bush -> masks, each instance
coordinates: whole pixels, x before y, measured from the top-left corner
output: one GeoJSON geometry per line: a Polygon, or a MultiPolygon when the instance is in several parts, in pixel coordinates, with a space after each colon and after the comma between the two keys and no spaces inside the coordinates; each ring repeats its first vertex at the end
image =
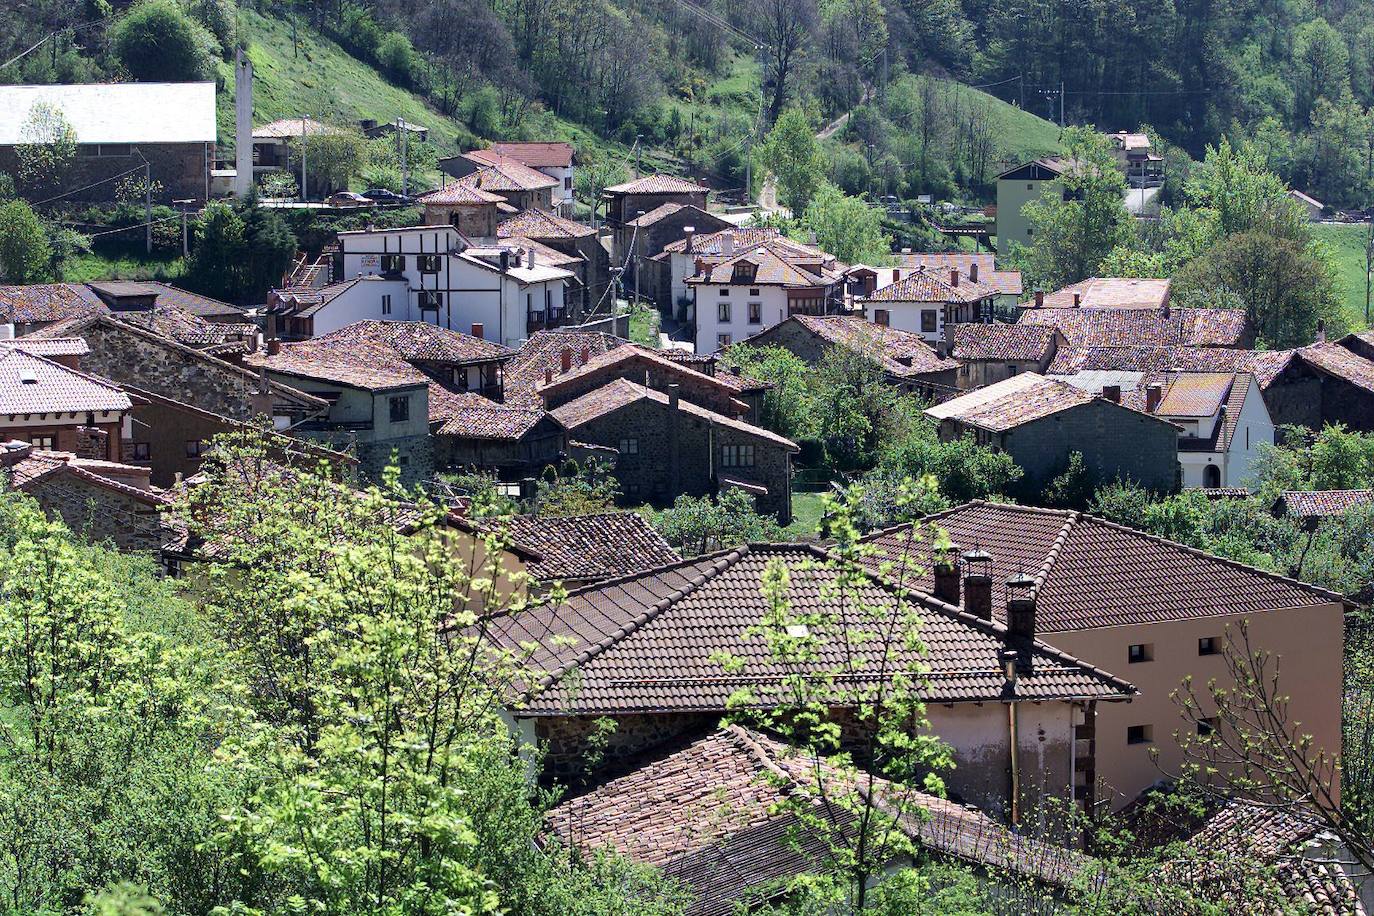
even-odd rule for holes
{"type": "Polygon", "coordinates": [[[190,17],[176,0],[143,0],[123,17],[112,30],[112,45],[116,56],[134,80],[180,82],[204,79],[212,73],[212,61],[221,51],[219,43],[210,31],[190,17]]]}
{"type": "Polygon", "coordinates": [[[46,278],[49,272],[52,249],[41,221],[30,207],[22,201],[14,200],[0,205],[0,279],[13,284],[33,283],[46,278]]]}
{"type": "Polygon", "coordinates": [[[405,87],[413,84],[418,62],[416,53],[409,39],[401,33],[393,31],[386,34],[376,49],[377,62],[384,72],[395,82],[405,87]]]}

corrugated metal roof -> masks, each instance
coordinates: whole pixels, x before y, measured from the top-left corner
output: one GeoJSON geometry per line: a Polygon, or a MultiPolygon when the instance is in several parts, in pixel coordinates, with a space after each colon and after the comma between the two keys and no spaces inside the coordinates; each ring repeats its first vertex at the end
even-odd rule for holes
{"type": "Polygon", "coordinates": [[[0,145],[12,145],[25,142],[24,129],[33,105],[46,102],[59,109],[82,143],[188,143],[216,141],[215,83],[211,82],[188,83],[135,83],[27,86],[0,86],[0,145]]]}

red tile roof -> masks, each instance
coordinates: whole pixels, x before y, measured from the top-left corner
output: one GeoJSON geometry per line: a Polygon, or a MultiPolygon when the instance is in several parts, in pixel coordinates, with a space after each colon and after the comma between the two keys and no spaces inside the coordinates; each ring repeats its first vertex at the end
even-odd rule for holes
{"type": "Polygon", "coordinates": [[[120,311],[111,313],[111,317],[194,348],[217,354],[248,352],[255,348],[259,332],[257,326],[248,322],[234,323],[211,322],[179,307],[162,305],[160,296],[159,304],[150,310],[120,311]]]}
{"type": "Polygon", "coordinates": [[[535,332],[517,351],[504,370],[505,404],[531,408],[542,408],[544,401],[538,390],[544,383],[545,372],[550,371],[556,376],[561,373],[563,349],[570,350],[575,363],[585,349],[590,357],[595,357],[617,347],[628,345],[630,341],[601,332],[556,330],[535,332]]]}
{"type": "Polygon", "coordinates": [[[1263,389],[1267,389],[1288,367],[1300,350],[1255,351],[1224,348],[1169,345],[1143,346],[1093,346],[1063,347],[1058,351],[1046,374],[1066,375],[1081,371],[1128,371],[1151,372],[1174,370],[1198,372],[1249,372],[1263,389]]]}
{"type": "MultiPolygon", "coordinates": [[[[747,638],[746,631],[764,621],[769,606],[761,588],[766,569],[780,561],[788,566],[790,577],[789,597],[796,606],[834,610],[834,588],[840,571],[827,567],[822,549],[807,545],[750,545],[577,590],[561,604],[536,608],[493,621],[492,635],[500,646],[534,645],[525,713],[538,716],[724,710],[729,697],[742,685],[775,683],[782,672],[763,640],[747,638]],[[741,660],[741,668],[729,671],[718,660],[726,652],[741,660]]],[[[918,616],[925,650],[919,658],[929,669],[920,693],[929,702],[1000,702],[1013,696],[1021,700],[1124,699],[1135,693],[1131,685],[1041,643],[1020,643],[1020,652],[1031,653],[1031,664],[1010,684],[1004,676],[999,654],[1011,647],[1005,627],[955,610],[931,599],[916,596],[908,610],[918,616]]],[[[895,614],[905,602],[896,590],[875,577],[859,586],[865,606],[890,607],[895,614]]],[[[823,641],[817,648],[821,665],[829,669],[843,650],[837,643],[823,641]]],[[[857,680],[877,674],[876,660],[852,657],[857,680]]],[[[893,649],[870,639],[875,652],[893,649]]]]}
{"type": "Polygon", "coordinates": [[[1057,326],[1070,346],[1132,347],[1146,345],[1185,345],[1199,347],[1242,347],[1253,336],[1244,310],[1173,308],[1166,311],[1140,308],[1046,308],[1040,309],[1022,309],[1018,323],[1057,326]]]}
{"type": "MultiPolygon", "coordinates": [[[[1077,512],[990,503],[978,501],[927,518],[924,522],[938,526],[965,549],[979,548],[991,554],[995,613],[1000,615],[1006,601],[1005,580],[1023,571],[1036,577],[1037,623],[1041,632],[1050,633],[1293,608],[1311,608],[1342,600],[1334,593],[1077,512]]],[[[890,556],[898,556],[907,541],[908,525],[872,534],[868,539],[890,556]]],[[[927,593],[934,586],[928,573],[901,583],[927,593]]],[[[928,551],[918,542],[918,565],[930,566],[928,551]]]]}
{"type": "Polygon", "coordinates": [[[680,557],[643,516],[634,512],[606,512],[596,514],[560,517],[522,515],[499,519],[487,526],[505,532],[518,543],[536,552],[541,559],[527,564],[526,570],[540,582],[561,581],[571,586],[625,576],[681,561],[680,557]]]}
{"type": "Polygon", "coordinates": [[[954,398],[926,410],[926,415],[937,420],[948,420],[994,432],[1001,432],[1093,401],[1095,396],[1059,380],[1046,378],[1032,372],[1025,372],[954,398]]]}
{"type": "Polygon", "coordinates": [[[629,194],[706,193],[709,188],[697,184],[691,180],[664,174],[654,174],[605,188],[607,194],[629,194]]]}
{"type": "Polygon", "coordinates": [[[1325,373],[1336,377],[1366,391],[1374,392],[1374,361],[1362,357],[1337,343],[1328,343],[1304,347],[1297,351],[1298,358],[1304,362],[1325,373]]]}
{"type": "MultiPolygon", "coordinates": [[[[1044,308],[1120,308],[1161,309],[1169,300],[1171,283],[1169,279],[1123,278],[1090,278],[1044,295],[1044,308]],[[1074,303],[1075,294],[1079,301],[1074,303]]],[[[1026,307],[1034,307],[1034,302],[1022,304],[1026,307]]]]}
{"type": "Polygon", "coordinates": [[[515,353],[501,344],[425,322],[363,320],[306,342],[317,348],[338,348],[346,351],[358,344],[384,345],[392,349],[404,360],[411,361],[451,363],[457,365],[506,359],[515,353]]]}
{"type": "Polygon", "coordinates": [[[953,358],[965,360],[1040,361],[1045,359],[1053,349],[1056,336],[1055,328],[1028,325],[996,323],[990,324],[974,323],[953,325],[953,342],[950,353],[953,358]]]}
{"type": "MultiPolygon", "coordinates": [[[[549,810],[546,822],[550,832],[583,853],[609,849],[634,861],[654,866],[687,885],[694,899],[686,911],[691,916],[731,916],[748,889],[824,867],[824,842],[803,830],[787,800],[816,793],[816,777],[806,769],[814,759],[762,734],[730,725],[677,750],[654,756],[632,771],[549,810]]],[[[823,762],[828,789],[843,794],[871,786],[877,799],[900,800],[903,814],[890,805],[898,829],[929,853],[1010,872],[1023,879],[1064,887],[1096,866],[1083,854],[1018,835],[978,810],[858,772],[845,775],[823,762]]],[[[837,807],[813,812],[816,817],[845,827],[852,814],[837,807]]]]}
{"type": "Polygon", "coordinates": [[[500,222],[496,230],[498,238],[521,236],[538,240],[583,238],[595,235],[597,231],[588,226],[539,209],[526,209],[500,222]]]}
{"type": "Polygon", "coordinates": [[[1374,489],[1356,489],[1350,490],[1304,491],[1283,491],[1279,503],[1283,515],[1304,519],[1333,517],[1341,515],[1353,507],[1374,504],[1374,489]]]}
{"type": "Polygon", "coordinates": [[[149,486],[149,468],[81,457],[69,452],[38,449],[22,442],[13,441],[0,444],[0,470],[8,474],[10,485],[17,489],[27,490],[42,481],[62,475],[133,498],[148,505],[160,507],[171,503],[163,490],[149,486]]]}
{"type": "Polygon", "coordinates": [[[102,301],[84,285],[73,283],[59,283],[22,286],[0,286],[0,322],[24,324],[56,322],[109,311],[102,301]]]}
{"type": "MultiPolygon", "coordinates": [[[[796,251],[801,251],[821,257],[826,257],[819,250],[788,239],[773,227],[733,227],[695,235],[691,238],[691,254],[705,258],[723,258],[727,236],[734,247],[735,254],[747,249],[777,244],[796,251]]],[[[688,251],[688,239],[684,237],[664,246],[663,252],[684,253],[688,251]]],[[[656,258],[664,257],[661,252],[656,258]]]]}
{"type": "Polygon", "coordinates": [[[47,337],[36,334],[18,338],[0,339],[0,347],[21,349],[32,354],[48,358],[60,356],[81,356],[90,352],[89,344],[82,337],[47,337]]]}
{"type": "Polygon", "coordinates": [[[421,195],[417,198],[422,204],[453,206],[503,203],[505,199],[499,195],[482,189],[472,184],[460,181],[456,183],[447,184],[433,191],[421,195]]]}
{"type": "MultiPolygon", "coordinates": [[[[436,431],[436,435],[478,440],[499,441],[519,441],[548,414],[541,409],[529,409],[500,404],[474,393],[445,392],[438,405],[431,404],[431,420],[442,419],[442,423],[436,431]]],[[[433,399],[434,386],[430,386],[433,399]]]]}
{"type": "Polygon", "coordinates": [[[497,141],[492,143],[491,150],[499,155],[516,160],[532,168],[565,168],[573,165],[574,149],[570,143],[558,141],[497,141]]]}
{"type": "Polygon", "coordinates": [[[120,387],[112,382],[74,370],[16,347],[0,349],[0,415],[59,413],[75,413],[83,415],[88,412],[127,411],[133,406],[130,398],[120,387]]]}
{"type": "Polygon", "coordinates": [[[823,254],[813,255],[775,244],[766,243],[721,260],[709,261],[703,265],[705,270],[685,279],[688,284],[721,284],[725,285],[806,287],[827,286],[837,282],[840,276],[833,259],[823,254]],[[753,269],[746,279],[736,279],[735,270],[737,265],[752,265],[753,269]]]}
{"type": "MultiPolygon", "coordinates": [[[[585,364],[575,364],[570,372],[557,374],[549,384],[539,386],[539,393],[545,397],[570,383],[607,370],[622,370],[625,364],[635,362],[647,368],[657,370],[686,381],[688,385],[716,388],[723,397],[730,397],[738,390],[737,386],[727,383],[722,376],[706,374],[681,362],[664,357],[658,352],[634,343],[609,350],[595,356],[591,356],[585,364]]],[[[741,401],[738,405],[742,413],[748,407],[741,401]]]]}
{"type": "Polygon", "coordinates": [[[509,192],[537,190],[559,186],[558,180],[508,157],[485,155],[479,159],[473,154],[465,154],[465,158],[473,159],[478,165],[475,171],[459,179],[458,183],[490,192],[509,192]]]}
{"type": "Polygon", "coordinates": [[[879,288],[869,295],[855,298],[857,302],[920,302],[957,303],[976,302],[998,294],[996,290],[984,284],[962,279],[957,285],[951,283],[948,272],[929,269],[919,269],[903,275],[902,279],[879,288]]]}
{"type": "MultiPolygon", "coordinates": [[[[898,378],[957,369],[957,363],[941,357],[919,334],[876,324],[858,316],[818,316],[796,315],[788,319],[828,343],[874,354],[885,372],[898,378]]],[[[748,344],[752,337],[743,342],[748,344]]]]}

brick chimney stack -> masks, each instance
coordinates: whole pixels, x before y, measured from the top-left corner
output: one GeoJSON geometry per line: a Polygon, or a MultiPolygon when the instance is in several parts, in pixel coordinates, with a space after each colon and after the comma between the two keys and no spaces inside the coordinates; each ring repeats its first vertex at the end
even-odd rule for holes
{"type": "Polygon", "coordinates": [[[958,287],[959,283],[959,272],[957,268],[951,268],[950,273],[950,285],[953,287],[958,287]]]}
{"type": "Polygon", "coordinates": [[[962,557],[965,571],[964,586],[964,610],[984,620],[992,620],[992,584],[991,573],[992,557],[984,551],[976,549],[966,553],[962,557]]]}
{"type": "Polygon", "coordinates": [[[588,363],[590,356],[590,352],[589,348],[584,346],[580,353],[580,365],[584,366],[588,363]]]}
{"type": "Polygon", "coordinates": [[[1006,581],[1007,599],[1007,622],[1009,634],[1015,639],[1029,641],[1035,639],[1036,623],[1036,612],[1035,579],[1024,573],[1018,573],[1006,581]]]}
{"type": "Polygon", "coordinates": [[[474,322],[471,326],[471,336],[480,339],[484,339],[484,324],[479,322],[474,322]]]}
{"type": "Polygon", "coordinates": [[[1073,292],[1073,306],[1076,308],[1081,306],[1081,292],[1073,292]]]}
{"type": "Polygon", "coordinates": [[[573,352],[570,347],[564,347],[561,352],[561,373],[567,373],[572,369],[573,352]]]}
{"type": "Polygon", "coordinates": [[[1035,308],[1042,308],[1044,305],[1044,291],[1037,289],[1034,294],[1035,308]]]}
{"type": "Polygon", "coordinates": [[[551,383],[553,379],[553,374],[552,369],[546,368],[544,375],[544,385],[552,384],[551,383]]]}
{"type": "Polygon", "coordinates": [[[691,254],[694,249],[694,242],[695,230],[693,226],[685,226],[683,229],[685,241],[685,252],[691,254]]]}
{"type": "Polygon", "coordinates": [[[892,275],[892,282],[895,283],[900,281],[901,277],[901,268],[893,268],[892,275]]]}
{"type": "Polygon", "coordinates": [[[1162,400],[1162,386],[1158,384],[1151,384],[1146,387],[1145,398],[1145,412],[1152,414],[1156,412],[1162,400]]]}
{"type": "Polygon", "coordinates": [[[934,580],[933,597],[948,604],[956,606],[960,605],[960,568],[959,564],[960,548],[952,544],[940,551],[936,559],[933,570],[934,580]]]}
{"type": "Polygon", "coordinates": [[[94,426],[83,426],[77,428],[77,445],[75,453],[78,457],[91,460],[110,460],[109,445],[109,435],[107,431],[94,426]]]}
{"type": "Polygon", "coordinates": [[[1104,385],[1102,392],[1102,396],[1111,402],[1119,404],[1121,401],[1122,391],[1120,385],[1104,385]]]}
{"type": "Polygon", "coordinates": [[[978,264],[975,262],[970,264],[969,270],[970,280],[975,283],[978,282],[978,264]]]}

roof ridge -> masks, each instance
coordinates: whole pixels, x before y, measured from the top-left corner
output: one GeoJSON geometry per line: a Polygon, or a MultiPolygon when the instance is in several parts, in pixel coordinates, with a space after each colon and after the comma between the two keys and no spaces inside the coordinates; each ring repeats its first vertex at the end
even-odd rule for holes
{"type": "Polygon", "coordinates": [[[1038,596],[1055,564],[1071,532],[1081,518],[1081,513],[1074,511],[1069,514],[1046,555],[1045,559],[1035,577],[1035,584],[1031,590],[1031,594],[1033,598],[1038,596]]]}
{"type": "MultiPolygon", "coordinates": [[[[740,547],[718,556],[708,569],[690,578],[687,583],[671,592],[631,620],[553,671],[546,673],[529,693],[533,695],[548,689],[570,670],[584,665],[644,626],[670,607],[694,592],[725,570],[732,566],[748,553],[748,547],[740,547]]],[[[634,575],[643,577],[646,573],[642,572],[634,575]]],[[[604,587],[607,583],[602,583],[597,587],[604,587]]]]}

